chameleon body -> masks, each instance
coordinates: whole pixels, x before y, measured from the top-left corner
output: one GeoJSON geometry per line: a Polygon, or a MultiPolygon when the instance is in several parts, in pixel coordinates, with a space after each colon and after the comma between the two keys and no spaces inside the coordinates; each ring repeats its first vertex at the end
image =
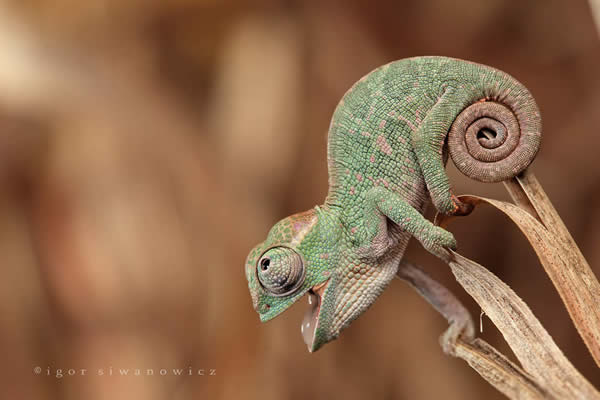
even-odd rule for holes
{"type": "Polygon", "coordinates": [[[247,257],[245,271],[254,307],[264,322],[278,315],[305,294],[309,294],[309,309],[302,323],[302,333],[309,350],[314,351],[333,339],[376,300],[395,275],[410,237],[415,237],[429,252],[440,255],[443,247],[456,248],[454,235],[423,218],[424,209],[430,197],[437,211],[448,214],[463,214],[470,211],[453,196],[444,167],[448,151],[459,169],[472,178],[486,182],[496,182],[515,176],[533,160],[540,144],[541,124],[538,108],[528,90],[508,74],[484,65],[443,57],[418,57],[393,62],[376,69],[361,79],[345,94],[334,112],[328,134],[329,192],[323,204],[312,209],[283,219],[273,226],[264,242],[256,246],[247,257]]]}

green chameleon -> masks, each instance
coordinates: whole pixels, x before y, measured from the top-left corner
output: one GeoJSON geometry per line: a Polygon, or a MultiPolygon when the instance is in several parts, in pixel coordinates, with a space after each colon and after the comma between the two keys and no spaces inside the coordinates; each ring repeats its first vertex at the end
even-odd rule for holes
{"type": "Polygon", "coordinates": [[[246,262],[245,270],[253,305],[263,322],[276,317],[308,292],[309,307],[301,326],[302,335],[311,353],[332,340],[375,301],[396,274],[410,237],[414,237],[431,253],[443,257],[444,248],[456,249],[456,241],[451,233],[433,224],[423,216],[427,200],[431,199],[437,211],[447,214],[466,214],[471,210],[453,195],[444,167],[449,153],[458,169],[466,175],[483,182],[496,182],[516,176],[531,163],[540,145],[541,121],[537,105],[528,90],[508,74],[484,65],[445,57],[417,57],[393,62],[378,68],[359,80],[343,97],[333,114],[328,133],[329,191],[323,205],[288,217],[274,224],[265,241],[251,250],[246,262]]]}

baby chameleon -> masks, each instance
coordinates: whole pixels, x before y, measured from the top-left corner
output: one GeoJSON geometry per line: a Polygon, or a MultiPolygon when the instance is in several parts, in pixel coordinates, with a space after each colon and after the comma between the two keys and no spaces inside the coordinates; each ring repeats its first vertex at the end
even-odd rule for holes
{"type": "Polygon", "coordinates": [[[334,112],[328,134],[329,191],[323,205],[285,218],[273,226],[264,242],[252,249],[246,261],[245,270],[253,305],[263,322],[274,318],[305,294],[309,294],[309,309],[301,326],[303,339],[311,352],[332,340],[375,301],[395,275],[410,237],[414,237],[430,252],[439,256],[442,248],[457,248],[452,233],[434,225],[422,215],[430,197],[437,211],[447,214],[465,214],[470,210],[454,197],[444,168],[448,152],[459,170],[471,178],[485,182],[496,182],[516,176],[531,163],[540,145],[541,121],[537,105],[528,90],[508,74],[484,65],[443,57],[418,57],[393,62],[376,69],[358,81],[344,96],[334,112]]]}

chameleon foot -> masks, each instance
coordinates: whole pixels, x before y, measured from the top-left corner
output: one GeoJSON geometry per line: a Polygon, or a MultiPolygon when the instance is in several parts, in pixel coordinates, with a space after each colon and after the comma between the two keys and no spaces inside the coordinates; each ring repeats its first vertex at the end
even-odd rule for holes
{"type": "Polygon", "coordinates": [[[452,201],[454,205],[455,209],[452,215],[461,216],[467,216],[473,211],[474,207],[472,204],[470,204],[460,201],[456,196],[452,195],[452,201]]]}
{"type": "Polygon", "coordinates": [[[446,249],[447,248],[454,250],[457,248],[457,243],[452,233],[438,226],[434,226],[432,225],[429,232],[426,234],[421,242],[424,248],[431,253],[445,260],[448,254],[446,249]]]}

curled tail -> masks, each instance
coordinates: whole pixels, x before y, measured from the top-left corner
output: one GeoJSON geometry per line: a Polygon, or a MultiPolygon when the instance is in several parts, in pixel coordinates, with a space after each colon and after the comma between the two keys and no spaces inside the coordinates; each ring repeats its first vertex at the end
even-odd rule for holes
{"type": "Polygon", "coordinates": [[[450,190],[450,185],[443,166],[442,151],[446,138],[451,158],[461,172],[473,179],[484,182],[497,182],[512,178],[524,170],[533,160],[539,148],[541,136],[541,120],[539,110],[530,92],[520,83],[508,74],[490,67],[466,61],[442,58],[439,74],[442,81],[447,81],[446,88],[413,137],[413,144],[426,184],[436,208],[442,213],[457,213],[462,209],[450,190]]]}
{"type": "Polygon", "coordinates": [[[485,97],[463,109],[456,117],[448,134],[448,147],[453,162],[462,173],[474,179],[484,182],[497,182],[512,178],[524,170],[533,160],[539,148],[541,136],[541,120],[539,110],[530,92],[520,83],[508,74],[490,68],[491,79],[482,79],[485,97]]]}

